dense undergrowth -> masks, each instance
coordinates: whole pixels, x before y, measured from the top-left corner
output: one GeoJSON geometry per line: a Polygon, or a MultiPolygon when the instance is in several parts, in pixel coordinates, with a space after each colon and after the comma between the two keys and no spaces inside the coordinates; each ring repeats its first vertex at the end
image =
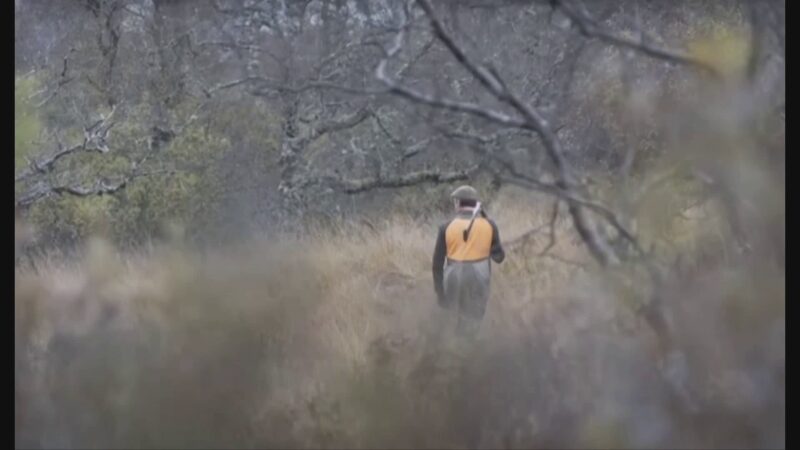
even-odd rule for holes
{"type": "Polygon", "coordinates": [[[673,267],[663,296],[674,322],[683,361],[665,363],[651,329],[638,313],[644,294],[633,267],[602,271],[592,266],[564,216],[556,225],[556,243],[546,257],[536,255],[549,241],[548,229],[520,241],[522,233],[549,220],[549,204],[503,191],[492,208],[507,246],[508,260],[494,270],[492,296],[479,341],[468,347],[449,344],[449,319],[434,305],[429,262],[436,224],[405,217],[389,217],[382,222],[320,226],[302,239],[263,235],[237,245],[199,251],[173,241],[125,255],[97,236],[78,258],[41,257],[34,266],[19,264],[16,275],[16,442],[18,446],[103,448],[134,447],[370,447],[657,447],[781,446],[785,429],[784,270],[768,258],[725,255],[707,219],[684,218],[683,243],[698,259],[673,267]],[[677,398],[664,372],[674,371],[688,400],[677,398]]]}

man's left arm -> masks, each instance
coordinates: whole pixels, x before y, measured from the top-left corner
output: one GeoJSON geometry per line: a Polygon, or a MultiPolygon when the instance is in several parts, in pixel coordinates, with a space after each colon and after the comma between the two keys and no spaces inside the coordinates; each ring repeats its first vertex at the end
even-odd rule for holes
{"type": "Polygon", "coordinates": [[[492,259],[497,263],[502,263],[505,257],[505,253],[500,240],[499,232],[498,228],[496,224],[493,220],[489,219],[493,231],[491,247],[490,254],[492,259]]]}

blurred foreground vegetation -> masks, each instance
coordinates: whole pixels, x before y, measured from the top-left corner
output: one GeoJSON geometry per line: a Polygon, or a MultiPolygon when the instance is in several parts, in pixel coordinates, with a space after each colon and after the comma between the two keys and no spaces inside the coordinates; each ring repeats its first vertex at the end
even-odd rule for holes
{"type": "MultiPolygon", "coordinates": [[[[553,258],[532,256],[549,240],[545,234],[513,246],[506,264],[495,267],[492,298],[478,345],[459,351],[448,350],[445,323],[431,293],[429,269],[433,224],[399,216],[368,225],[352,223],[321,227],[301,240],[270,235],[224,248],[196,252],[176,241],[123,255],[100,237],[91,240],[80,258],[37,260],[35,267],[16,270],[16,445],[41,447],[146,448],[271,447],[290,448],[479,447],[495,448],[590,447],[781,447],[785,437],[785,271],[763,243],[741,255],[706,224],[715,212],[703,207],[682,228],[667,226],[692,257],[674,268],[664,294],[686,360],[672,367],[691,408],[659,374],[662,364],[655,335],[637,313],[642,296],[634,266],[609,272],[595,269],[565,220],[558,223],[553,258]]],[[[511,190],[496,199],[496,219],[509,240],[546,218],[529,195],[511,190]]]]}

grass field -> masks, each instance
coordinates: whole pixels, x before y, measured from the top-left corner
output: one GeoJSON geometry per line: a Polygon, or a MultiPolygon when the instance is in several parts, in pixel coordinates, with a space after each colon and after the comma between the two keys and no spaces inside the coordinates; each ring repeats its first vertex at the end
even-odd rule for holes
{"type": "Polygon", "coordinates": [[[437,224],[397,215],[378,222],[317,226],[299,240],[264,234],[237,245],[198,251],[176,242],[154,244],[136,253],[122,254],[98,236],[80,257],[39,256],[33,264],[19,264],[15,278],[16,444],[29,447],[318,448],[716,447],[785,445],[784,268],[754,257],[701,258],[701,249],[717,235],[698,223],[689,247],[698,259],[686,268],[674,271],[663,293],[674,319],[683,360],[663,363],[653,332],[637,312],[646,292],[630,267],[609,272],[596,269],[574,235],[565,214],[556,225],[556,242],[548,256],[536,256],[550,241],[547,230],[518,241],[525,232],[549,221],[551,203],[512,190],[501,194],[490,207],[507,247],[507,261],[493,268],[492,295],[478,342],[455,352],[446,344],[451,319],[436,307],[430,268],[437,224]],[[678,398],[669,380],[676,379],[693,410],[678,398]]]}

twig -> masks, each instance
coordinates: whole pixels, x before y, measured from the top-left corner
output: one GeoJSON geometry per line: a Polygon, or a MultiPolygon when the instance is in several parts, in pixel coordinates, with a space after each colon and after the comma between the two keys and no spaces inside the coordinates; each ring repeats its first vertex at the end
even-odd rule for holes
{"type": "Polygon", "coordinates": [[[555,233],[555,225],[558,217],[560,202],[558,199],[555,199],[553,207],[553,211],[550,219],[549,226],[550,231],[549,236],[549,240],[548,244],[539,254],[539,256],[543,256],[549,252],[555,244],[556,240],[555,233]]]}
{"type": "Polygon", "coordinates": [[[513,249],[520,245],[524,244],[528,241],[530,237],[541,232],[548,225],[544,224],[539,226],[525,232],[519,236],[515,238],[504,243],[504,247],[511,249],[513,249]]]}

